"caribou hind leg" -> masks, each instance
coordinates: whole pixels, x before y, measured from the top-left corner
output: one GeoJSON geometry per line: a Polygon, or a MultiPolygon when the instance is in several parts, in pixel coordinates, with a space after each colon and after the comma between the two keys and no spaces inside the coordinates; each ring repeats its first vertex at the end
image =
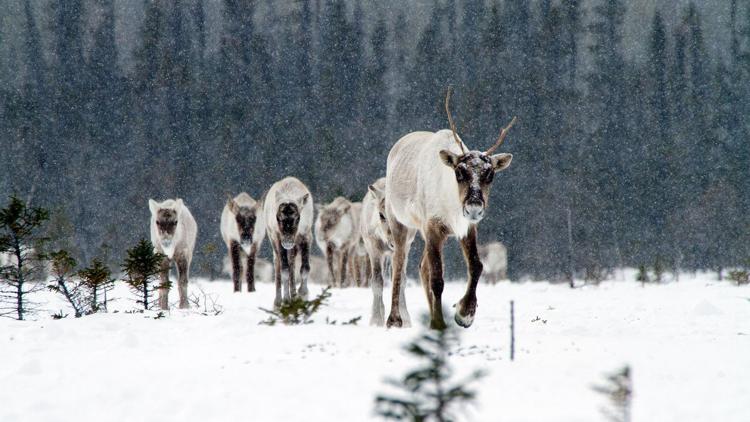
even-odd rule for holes
{"type": "Polygon", "coordinates": [[[442,294],[444,286],[443,269],[443,260],[442,251],[448,233],[446,228],[441,222],[431,221],[428,226],[425,235],[425,242],[426,262],[429,267],[429,286],[431,293],[431,300],[427,300],[431,305],[431,319],[430,328],[441,330],[447,328],[443,317],[442,300],[442,294]]]}
{"type": "MultiPolygon", "coordinates": [[[[250,252],[247,256],[245,275],[246,279],[247,287],[247,292],[252,292],[256,291],[255,286],[254,273],[255,257],[256,259],[257,249],[255,245],[253,245],[250,252]]],[[[239,287],[239,276],[238,278],[236,287],[239,287]]],[[[239,292],[239,289],[234,290],[239,292]]]]}
{"type": "Polygon", "coordinates": [[[400,223],[394,220],[389,220],[395,245],[395,249],[393,255],[392,280],[392,297],[391,310],[386,324],[389,328],[394,326],[401,327],[405,325],[409,326],[408,312],[405,316],[403,311],[406,311],[405,295],[404,291],[406,284],[405,276],[406,272],[407,256],[412,242],[416,233],[400,223]]]}
{"type": "Polygon", "coordinates": [[[170,260],[168,258],[164,257],[161,263],[160,272],[159,304],[160,309],[165,310],[169,309],[168,295],[170,287],[169,272],[171,264],[170,260]]]}
{"type": "Polygon", "coordinates": [[[189,261],[185,256],[181,256],[176,259],[176,264],[178,272],[179,307],[181,309],[189,309],[188,292],[189,261]]]}
{"type": "Polygon", "coordinates": [[[477,231],[476,226],[471,226],[466,237],[460,241],[463,253],[468,269],[468,281],[467,290],[463,298],[458,302],[455,316],[455,320],[457,324],[465,328],[469,327],[473,322],[477,305],[476,290],[483,268],[476,246],[477,238],[477,231]]]}

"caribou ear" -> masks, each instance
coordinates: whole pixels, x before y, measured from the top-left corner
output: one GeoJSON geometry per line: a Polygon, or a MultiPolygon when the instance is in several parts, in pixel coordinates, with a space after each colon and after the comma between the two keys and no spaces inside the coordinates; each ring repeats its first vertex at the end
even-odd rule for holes
{"type": "Polygon", "coordinates": [[[351,208],[351,203],[345,203],[341,208],[342,215],[343,214],[348,213],[351,208]]]}
{"type": "Polygon", "coordinates": [[[158,206],[157,202],[152,199],[149,199],[149,206],[150,212],[154,215],[156,214],[158,210],[158,206]]]}
{"type": "Polygon", "coordinates": [[[458,165],[459,161],[459,155],[455,154],[448,150],[444,149],[439,152],[440,157],[443,163],[449,167],[454,168],[458,165]]]}
{"type": "Polygon", "coordinates": [[[183,209],[184,205],[183,201],[181,198],[177,198],[175,201],[175,207],[178,211],[178,214],[183,209]]]}
{"type": "Polygon", "coordinates": [[[491,156],[491,161],[494,171],[497,172],[504,170],[510,165],[513,157],[512,154],[506,153],[502,153],[500,154],[496,154],[491,156]]]}
{"type": "Polygon", "coordinates": [[[229,198],[227,202],[227,206],[228,206],[231,213],[236,214],[237,214],[239,208],[237,204],[234,200],[233,198],[229,198]]]}
{"type": "Polygon", "coordinates": [[[368,190],[373,194],[375,198],[379,199],[383,197],[384,193],[382,189],[380,189],[373,184],[372,184],[368,186],[368,190]]]}
{"type": "Polygon", "coordinates": [[[300,203],[301,207],[304,207],[307,203],[310,197],[310,195],[311,194],[307,193],[301,198],[300,203]]]}

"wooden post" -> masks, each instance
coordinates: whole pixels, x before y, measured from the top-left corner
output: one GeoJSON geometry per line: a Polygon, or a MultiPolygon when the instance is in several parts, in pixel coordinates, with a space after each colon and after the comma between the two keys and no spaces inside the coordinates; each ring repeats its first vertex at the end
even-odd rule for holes
{"type": "Polygon", "coordinates": [[[510,345],[510,360],[513,361],[514,359],[515,340],[514,329],[514,302],[512,299],[510,302],[510,334],[511,338],[510,345]]]}
{"type": "Polygon", "coordinates": [[[567,211],[567,220],[568,254],[568,272],[567,276],[570,288],[574,288],[574,263],[572,227],[572,214],[570,209],[568,206],[567,211]]]}

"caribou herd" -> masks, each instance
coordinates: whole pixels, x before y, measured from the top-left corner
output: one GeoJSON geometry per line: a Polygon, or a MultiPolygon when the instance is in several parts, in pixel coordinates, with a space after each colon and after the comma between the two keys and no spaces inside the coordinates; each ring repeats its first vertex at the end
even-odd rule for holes
{"type": "MultiPolygon", "coordinates": [[[[317,261],[317,274],[324,274],[330,286],[371,285],[373,299],[370,323],[377,326],[398,327],[411,325],[405,299],[407,258],[413,241],[418,232],[424,242],[419,268],[420,279],[430,308],[431,328],[445,328],[442,300],[444,281],[443,247],[450,236],[459,241],[467,267],[468,282],[466,292],[457,304],[454,319],[459,326],[468,327],[473,323],[477,306],[476,289],[484,268],[490,270],[487,278],[493,282],[505,277],[507,255],[504,245],[495,242],[479,247],[477,243],[477,225],[482,219],[489,203],[490,187],[496,173],[510,167],[512,154],[494,152],[503,142],[516,118],[502,129],[494,145],[485,151],[470,150],[458,135],[451,115],[449,90],[445,99],[445,108],[450,128],[436,132],[411,132],[397,141],[387,157],[386,176],[369,184],[361,203],[338,197],[328,204],[315,204],[308,186],[295,177],[287,177],[273,184],[261,198],[255,199],[243,192],[228,198],[221,215],[221,234],[227,248],[234,290],[239,293],[244,280],[249,292],[255,291],[256,256],[267,234],[273,253],[273,275],[276,291],[274,307],[297,296],[307,298],[311,263],[316,264],[316,257],[309,255],[314,230],[316,244],[325,257],[325,265],[317,261]],[[388,272],[392,288],[390,311],[386,319],[383,291],[388,272]]],[[[151,215],[151,237],[155,250],[165,255],[161,276],[166,282],[172,262],[176,265],[181,309],[188,306],[187,293],[188,274],[196,239],[197,225],[192,215],[181,199],[160,202],[149,200],[151,215]]],[[[167,290],[160,293],[160,307],[168,308],[167,290]]]]}

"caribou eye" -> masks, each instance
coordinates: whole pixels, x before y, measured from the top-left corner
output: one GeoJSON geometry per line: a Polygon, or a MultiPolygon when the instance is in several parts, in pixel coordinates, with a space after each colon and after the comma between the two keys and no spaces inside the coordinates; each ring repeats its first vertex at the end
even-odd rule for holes
{"type": "Polygon", "coordinates": [[[486,170],[482,176],[482,180],[484,183],[488,183],[492,182],[494,175],[494,171],[490,170],[487,171],[486,170]]]}
{"type": "Polygon", "coordinates": [[[382,221],[385,221],[386,219],[385,215],[381,212],[380,211],[379,216],[382,221]]]}
{"type": "Polygon", "coordinates": [[[464,170],[458,169],[457,168],[455,172],[456,176],[456,180],[459,182],[466,180],[466,176],[463,171],[464,170]]]}

